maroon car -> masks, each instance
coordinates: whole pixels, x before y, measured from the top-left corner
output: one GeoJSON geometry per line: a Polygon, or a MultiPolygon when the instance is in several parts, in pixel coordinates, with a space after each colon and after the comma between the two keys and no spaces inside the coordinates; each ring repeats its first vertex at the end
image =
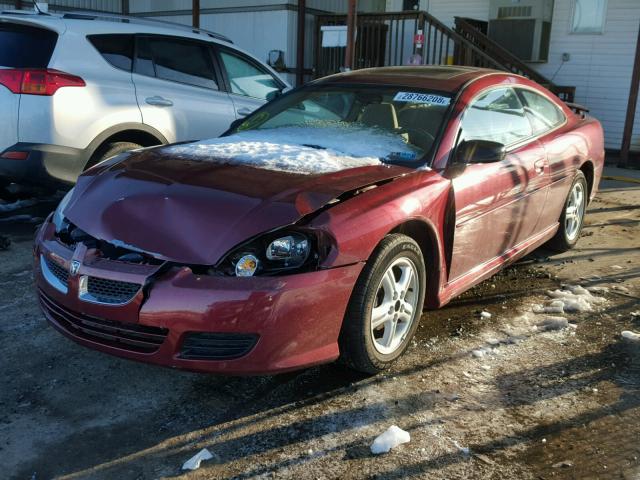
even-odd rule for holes
{"type": "Polygon", "coordinates": [[[361,70],[318,80],[275,99],[217,139],[158,147],[121,154],[88,170],[38,232],[34,253],[38,296],[47,320],[56,328],[80,344],[126,358],[196,371],[242,374],[280,372],[341,359],[355,369],[371,373],[385,368],[406,350],[425,308],[436,308],[544,243],[565,251],[578,241],[587,204],[595,194],[603,168],[603,132],[597,120],[572,110],[544,88],[523,77],[495,71],[461,67],[402,67],[361,70]]]}

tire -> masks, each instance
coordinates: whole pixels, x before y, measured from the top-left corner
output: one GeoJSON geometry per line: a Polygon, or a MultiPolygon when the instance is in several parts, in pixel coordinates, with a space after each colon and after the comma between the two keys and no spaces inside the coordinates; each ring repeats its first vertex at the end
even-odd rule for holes
{"type": "Polygon", "coordinates": [[[142,147],[141,145],[131,142],[113,142],[111,143],[107,143],[98,148],[87,164],[85,170],[90,168],[104,160],[124,152],[142,147]]]}
{"type": "Polygon", "coordinates": [[[548,243],[549,248],[558,252],[564,252],[573,248],[577,243],[580,237],[587,205],[588,201],[588,188],[586,178],[582,172],[578,171],[575,177],[566,200],[564,204],[562,213],[559,220],[559,228],[555,235],[548,243]],[[572,208],[576,210],[574,218],[568,217],[572,208]],[[581,199],[578,206],[576,206],[577,199],[576,195],[579,195],[581,199]]]}
{"type": "Polygon", "coordinates": [[[407,348],[418,326],[424,302],[426,283],[426,271],[422,253],[417,243],[411,238],[401,234],[392,234],[385,237],[372,254],[356,282],[346,313],[339,339],[341,361],[351,368],[369,374],[375,374],[388,368],[407,348]],[[378,321],[385,321],[378,327],[372,328],[374,308],[378,311],[378,321]],[[390,270],[395,277],[385,277],[390,270]],[[413,276],[408,275],[409,269],[413,272],[413,276]],[[412,306],[412,312],[408,310],[407,306],[412,306]],[[398,320],[393,328],[394,319],[398,320]],[[408,284],[410,288],[403,288],[408,284]]]}

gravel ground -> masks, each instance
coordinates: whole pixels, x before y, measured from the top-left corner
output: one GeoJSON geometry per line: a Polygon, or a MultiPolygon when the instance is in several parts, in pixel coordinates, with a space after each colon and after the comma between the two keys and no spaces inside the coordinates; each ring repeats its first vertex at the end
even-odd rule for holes
{"type": "Polygon", "coordinates": [[[113,358],[76,345],[48,327],[38,309],[32,283],[31,250],[34,225],[52,204],[52,200],[24,206],[11,221],[0,221],[0,233],[12,241],[0,254],[0,457],[4,478],[29,479],[66,478],[130,479],[180,477],[197,479],[242,478],[546,478],[640,479],[640,345],[621,340],[621,330],[640,330],[640,288],[640,186],[612,182],[590,207],[582,240],[574,251],[558,256],[542,250],[473,289],[440,311],[424,313],[419,332],[410,350],[388,374],[367,378],[333,364],[281,376],[250,378],[218,377],[179,372],[113,358]],[[606,287],[592,294],[601,300],[592,304],[592,310],[561,315],[570,323],[551,322],[549,330],[538,325],[550,315],[532,312],[552,300],[547,291],[576,285],[606,287]],[[411,441],[377,457],[370,453],[372,439],[394,424],[411,433],[411,441]],[[181,472],[181,464],[205,447],[214,455],[191,473],[181,472]]]}

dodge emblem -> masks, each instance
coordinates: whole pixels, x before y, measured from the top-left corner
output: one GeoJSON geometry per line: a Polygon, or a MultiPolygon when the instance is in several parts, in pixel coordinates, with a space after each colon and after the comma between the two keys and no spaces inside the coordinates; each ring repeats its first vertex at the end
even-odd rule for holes
{"type": "Polygon", "coordinates": [[[70,274],[73,276],[77,275],[81,265],[81,262],[77,260],[73,260],[71,263],[70,268],[70,274]]]}

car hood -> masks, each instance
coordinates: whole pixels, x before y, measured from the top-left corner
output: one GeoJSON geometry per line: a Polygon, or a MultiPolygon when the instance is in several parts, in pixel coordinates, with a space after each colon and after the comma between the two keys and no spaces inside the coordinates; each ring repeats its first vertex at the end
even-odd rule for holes
{"type": "Polygon", "coordinates": [[[320,174],[305,174],[271,170],[245,165],[232,165],[224,160],[208,159],[204,161],[186,156],[168,155],[163,147],[130,154],[126,159],[109,166],[100,166],[90,170],[79,178],[74,195],[63,213],[72,223],[96,238],[136,250],[144,251],[158,258],[188,264],[215,264],[233,247],[261,233],[290,224],[330,203],[342,194],[411,172],[409,168],[379,164],[320,174]]]}

